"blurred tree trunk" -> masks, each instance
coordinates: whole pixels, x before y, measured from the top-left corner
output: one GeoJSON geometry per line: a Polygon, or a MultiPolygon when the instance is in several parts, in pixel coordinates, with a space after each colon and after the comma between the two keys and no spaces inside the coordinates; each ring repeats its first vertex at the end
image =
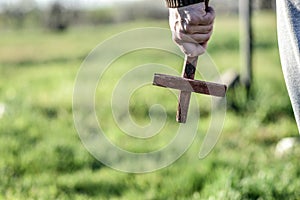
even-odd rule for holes
{"type": "Polygon", "coordinates": [[[253,0],[240,0],[239,4],[240,8],[240,18],[241,28],[240,35],[241,33],[240,39],[241,37],[240,41],[242,60],[242,70],[243,68],[241,75],[242,81],[246,88],[247,92],[247,96],[249,99],[250,95],[253,78],[253,39],[254,41],[253,32],[252,22],[253,4],[253,0]]]}
{"type": "Polygon", "coordinates": [[[49,27],[51,30],[58,31],[63,31],[67,29],[68,27],[68,23],[66,11],[62,5],[58,2],[57,2],[53,4],[50,9],[49,17],[48,22],[49,20],[49,27]]]}

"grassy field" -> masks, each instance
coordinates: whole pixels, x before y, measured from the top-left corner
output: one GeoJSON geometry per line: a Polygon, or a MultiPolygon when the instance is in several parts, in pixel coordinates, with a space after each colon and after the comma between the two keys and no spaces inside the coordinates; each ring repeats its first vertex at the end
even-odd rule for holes
{"type": "MultiPolygon", "coordinates": [[[[242,87],[228,93],[228,110],[222,135],[216,147],[206,159],[200,161],[197,155],[210,119],[209,110],[205,109],[206,105],[201,105],[201,112],[205,113],[200,121],[199,134],[191,147],[186,154],[171,166],[153,173],[136,175],[122,173],[106,167],[93,158],[84,148],[75,130],[72,113],[72,95],[76,75],[83,60],[96,45],[114,34],[130,29],[150,26],[167,27],[167,21],[161,22],[151,21],[93,27],[74,28],[64,33],[59,34],[37,29],[19,30],[1,30],[0,35],[0,105],[5,107],[5,112],[0,118],[0,199],[212,199],[300,199],[300,185],[299,148],[281,158],[275,157],[274,153],[277,142],[284,137],[299,136],[284,82],[277,48],[275,15],[271,13],[255,14],[255,29],[254,86],[253,96],[249,101],[245,101],[245,93],[242,87]]],[[[239,30],[237,17],[224,16],[217,19],[215,32],[209,47],[208,52],[221,72],[233,68],[240,71],[239,45],[238,40],[239,30]]],[[[146,50],[148,57],[140,57],[138,52],[122,57],[113,65],[117,68],[125,70],[132,66],[155,61],[174,66],[183,61],[176,59],[170,59],[170,55],[155,51],[146,50]]],[[[170,128],[164,136],[153,139],[152,147],[126,145],[128,149],[149,150],[157,149],[166,143],[178,126],[174,120],[176,104],[175,100],[162,93],[155,99],[166,104],[169,117],[168,121],[170,128]]],[[[142,103],[149,94],[137,93],[135,97],[133,117],[143,124],[148,122],[148,108],[142,103]]],[[[113,141],[120,145],[125,144],[118,128],[108,117],[104,128],[110,135],[113,141]]],[[[98,108],[98,117],[102,120],[106,119],[105,114],[109,115],[110,104],[105,102],[104,107],[98,108]]],[[[113,89],[108,86],[104,92],[108,93],[113,89]]],[[[107,79],[116,80],[111,74],[107,79]]],[[[102,98],[100,90],[97,99],[102,98]]]]}

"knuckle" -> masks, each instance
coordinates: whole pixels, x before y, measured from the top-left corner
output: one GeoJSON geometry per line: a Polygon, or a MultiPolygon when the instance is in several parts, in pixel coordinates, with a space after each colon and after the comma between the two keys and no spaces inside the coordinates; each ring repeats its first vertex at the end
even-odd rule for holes
{"type": "Polygon", "coordinates": [[[211,38],[211,34],[206,34],[204,37],[204,41],[206,42],[211,38]]]}
{"type": "Polygon", "coordinates": [[[193,33],[193,29],[192,26],[188,25],[185,26],[185,31],[188,33],[193,33]]]}
{"type": "Polygon", "coordinates": [[[213,33],[213,31],[210,31],[208,34],[208,35],[210,39],[213,33]]]}
{"type": "Polygon", "coordinates": [[[216,17],[214,13],[210,13],[208,16],[208,20],[207,18],[209,24],[213,24],[216,17]]]}
{"type": "Polygon", "coordinates": [[[212,17],[213,22],[214,21],[216,17],[216,16],[213,12],[212,17]]]}
{"type": "Polygon", "coordinates": [[[200,18],[195,15],[190,15],[188,19],[190,25],[191,24],[199,24],[199,21],[202,21],[199,19],[200,18]]]}

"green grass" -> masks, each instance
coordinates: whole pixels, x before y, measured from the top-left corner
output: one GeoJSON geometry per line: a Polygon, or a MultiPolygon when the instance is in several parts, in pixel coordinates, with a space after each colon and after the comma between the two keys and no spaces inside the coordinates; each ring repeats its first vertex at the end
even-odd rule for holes
{"type": "MultiPolygon", "coordinates": [[[[32,30],[2,31],[0,39],[0,103],[6,104],[6,111],[0,122],[0,199],[297,199],[300,195],[300,178],[299,155],[297,150],[282,158],[276,158],[274,154],[275,146],[280,139],[290,136],[298,136],[297,130],[287,92],[284,84],[277,47],[275,14],[270,13],[257,13],[254,22],[256,35],[254,62],[254,93],[250,101],[245,101],[245,91],[241,86],[228,94],[228,110],[222,135],[216,147],[206,159],[198,160],[198,152],[210,119],[207,98],[198,97],[205,102],[200,106],[203,116],[200,121],[199,134],[191,147],[186,154],[171,166],[153,173],[137,175],[121,173],[106,167],[94,159],[84,148],[78,136],[73,123],[72,108],[72,93],[77,72],[84,58],[97,44],[114,34],[133,28],[151,26],[167,27],[167,22],[134,22],[126,24],[74,28],[65,33],[57,34],[37,29],[32,30]],[[232,108],[233,102],[238,110],[232,108]]],[[[166,144],[178,126],[174,120],[176,101],[170,93],[160,92],[149,87],[146,91],[136,92],[133,96],[131,107],[134,120],[143,125],[149,123],[148,106],[158,101],[165,105],[169,119],[163,134],[150,139],[150,144],[145,142],[138,144],[124,137],[111,118],[109,98],[103,98],[103,94],[111,94],[112,85],[119,79],[116,75],[120,75],[133,66],[145,63],[156,62],[176,67],[179,72],[181,60],[167,53],[154,50],[144,50],[123,56],[112,65],[112,75],[107,75],[104,80],[107,85],[103,91],[99,88],[96,98],[105,102],[101,108],[97,107],[98,118],[104,123],[104,129],[115,143],[131,150],[141,151],[154,150],[166,144]],[[154,99],[150,94],[157,93],[154,99]],[[147,57],[138,56],[147,54],[147,57]]],[[[240,69],[238,19],[234,17],[219,17],[216,22],[215,32],[208,50],[213,60],[221,72],[229,68],[240,69]]]]}

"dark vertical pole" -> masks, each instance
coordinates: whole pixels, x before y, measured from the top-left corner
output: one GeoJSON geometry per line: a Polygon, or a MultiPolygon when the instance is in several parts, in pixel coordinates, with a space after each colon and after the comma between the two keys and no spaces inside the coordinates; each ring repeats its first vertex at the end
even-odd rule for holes
{"type": "Polygon", "coordinates": [[[240,8],[239,7],[240,13],[241,32],[240,39],[241,37],[240,43],[242,59],[242,73],[241,75],[242,81],[245,86],[247,90],[247,95],[249,98],[253,77],[253,73],[252,69],[253,61],[253,40],[252,19],[252,0],[239,0],[240,8]]]}

